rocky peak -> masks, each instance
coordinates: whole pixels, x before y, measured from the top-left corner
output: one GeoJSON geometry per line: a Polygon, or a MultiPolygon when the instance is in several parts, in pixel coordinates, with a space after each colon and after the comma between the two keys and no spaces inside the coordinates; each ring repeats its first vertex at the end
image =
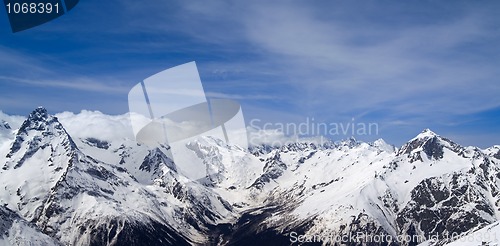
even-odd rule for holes
{"type": "Polygon", "coordinates": [[[440,136],[428,128],[425,129],[419,134],[414,138],[418,138],[433,137],[440,136]]]}
{"type": "Polygon", "coordinates": [[[422,161],[421,153],[425,153],[428,159],[433,159],[438,160],[443,158],[444,151],[443,148],[447,148],[457,153],[461,147],[461,146],[435,133],[429,129],[424,129],[421,133],[404,145],[400,149],[397,154],[399,156],[408,155],[412,160],[412,162],[418,159],[422,161]]]}
{"type": "Polygon", "coordinates": [[[253,145],[248,148],[249,153],[250,153],[253,155],[258,157],[269,153],[276,149],[277,148],[270,145],[263,144],[261,145],[253,145]]]}
{"type": "Polygon", "coordinates": [[[7,121],[2,120],[0,123],[0,128],[6,129],[8,130],[12,129],[11,128],[7,121]]]}
{"type": "Polygon", "coordinates": [[[497,159],[500,159],[500,145],[495,145],[491,147],[484,150],[483,153],[488,154],[486,155],[492,156],[497,159]]]}
{"type": "Polygon", "coordinates": [[[321,146],[320,146],[315,143],[299,142],[295,142],[297,143],[290,143],[286,145],[282,146],[280,150],[284,152],[290,151],[297,152],[303,151],[314,150],[321,148],[321,146]]]}
{"type": "Polygon", "coordinates": [[[275,150],[266,160],[261,160],[265,162],[265,165],[263,169],[263,174],[258,178],[257,178],[251,186],[252,187],[259,189],[259,190],[263,188],[265,184],[270,182],[278,178],[282,175],[283,175],[284,171],[287,170],[287,165],[282,161],[281,156],[279,151],[275,150]]]}
{"type": "Polygon", "coordinates": [[[47,111],[43,106],[38,106],[29,116],[29,118],[36,119],[44,119],[48,118],[49,115],[47,111]]]}
{"type": "Polygon", "coordinates": [[[176,166],[175,166],[174,162],[163,153],[160,149],[156,148],[154,149],[149,151],[149,153],[144,159],[144,160],[139,168],[139,169],[144,171],[156,173],[159,172],[160,165],[163,164],[173,171],[177,172],[176,166]]]}
{"type": "Polygon", "coordinates": [[[359,145],[361,143],[355,139],[356,138],[352,136],[347,139],[340,141],[339,144],[341,146],[347,146],[349,148],[353,148],[359,145]]]}
{"type": "Polygon", "coordinates": [[[25,149],[21,152],[22,157],[19,161],[16,166],[21,166],[25,159],[31,156],[41,148],[42,149],[51,146],[55,147],[55,146],[60,144],[68,151],[73,150],[77,150],[78,148],[57,118],[47,113],[46,109],[42,107],[39,107],[33,111],[22,124],[18,132],[7,156],[8,158],[12,157],[22,149],[25,149]]]}
{"type": "Polygon", "coordinates": [[[64,127],[59,123],[57,118],[51,115],[49,115],[46,109],[42,107],[37,107],[34,111],[30,113],[26,120],[24,121],[19,130],[19,133],[24,133],[30,130],[34,130],[41,131],[47,130],[49,126],[55,126],[53,127],[60,130],[64,127]]]}

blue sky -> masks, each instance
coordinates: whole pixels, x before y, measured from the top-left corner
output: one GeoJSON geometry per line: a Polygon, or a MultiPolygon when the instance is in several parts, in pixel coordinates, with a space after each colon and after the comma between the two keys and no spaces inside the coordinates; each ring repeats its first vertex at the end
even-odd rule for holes
{"type": "MultiPolygon", "coordinates": [[[[4,113],[25,115],[37,106],[43,105],[52,113],[64,111],[98,110],[108,114],[120,114],[128,112],[127,93],[138,82],[162,70],[196,60],[204,86],[210,96],[236,99],[242,104],[246,120],[258,118],[265,122],[305,122],[307,117],[326,123],[368,122],[376,122],[380,127],[378,135],[356,137],[368,141],[381,138],[399,146],[426,127],[461,144],[485,147],[500,143],[500,16],[500,2],[494,1],[269,1],[159,1],[82,0],[73,10],[60,18],[30,30],[12,34],[4,11],[0,11],[0,108],[4,113]]],[[[337,139],[349,136],[332,136],[337,139]]]]}

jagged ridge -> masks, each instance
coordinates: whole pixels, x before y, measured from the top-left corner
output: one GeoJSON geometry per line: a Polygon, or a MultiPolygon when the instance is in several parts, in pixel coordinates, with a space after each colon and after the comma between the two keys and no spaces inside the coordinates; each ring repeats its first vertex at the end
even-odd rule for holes
{"type": "MultiPolygon", "coordinates": [[[[341,142],[320,144],[301,142],[280,146],[254,146],[247,152],[213,138],[197,139],[185,147],[201,160],[216,175],[206,176],[211,182],[191,181],[178,172],[176,165],[163,152],[168,146],[151,149],[128,140],[119,141],[106,139],[96,136],[73,139],[56,117],[49,115],[45,109],[38,108],[30,114],[17,132],[0,173],[1,186],[0,200],[23,218],[35,222],[40,231],[67,244],[93,245],[147,242],[151,244],[240,244],[251,238],[260,238],[259,244],[289,242],[291,232],[309,235],[324,234],[336,236],[358,233],[374,236],[416,236],[426,240],[436,233],[442,239],[454,233],[467,233],[498,220],[500,174],[498,169],[500,150],[493,148],[484,151],[473,147],[463,147],[427,129],[398,149],[380,140],[369,144],[350,139],[341,142]],[[8,177],[21,177],[20,182],[8,177]]],[[[392,244],[411,245],[416,242],[399,241],[392,244]]],[[[350,246],[360,242],[345,242],[350,246]]]]}

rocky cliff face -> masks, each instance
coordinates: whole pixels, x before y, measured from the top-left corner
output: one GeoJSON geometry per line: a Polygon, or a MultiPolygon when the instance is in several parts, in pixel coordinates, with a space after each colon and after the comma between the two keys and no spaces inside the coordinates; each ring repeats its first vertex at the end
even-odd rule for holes
{"type": "Polygon", "coordinates": [[[204,245],[281,245],[307,243],[339,245],[415,245],[421,243],[439,245],[451,242],[459,235],[470,233],[498,220],[500,200],[500,148],[496,146],[483,150],[473,147],[463,147],[427,129],[398,149],[380,140],[373,143],[364,143],[351,139],[323,144],[300,142],[277,147],[267,146],[254,146],[249,150],[226,144],[215,138],[207,137],[193,140],[185,146],[210,174],[204,180],[190,180],[166,154],[168,146],[150,149],[129,139],[107,139],[102,136],[75,137],[68,133],[61,122],[42,108],[36,108],[18,129],[10,129],[8,122],[1,122],[0,127],[9,132],[2,141],[9,146],[3,150],[0,166],[0,206],[0,242],[8,245],[36,240],[46,245],[204,245]]]}

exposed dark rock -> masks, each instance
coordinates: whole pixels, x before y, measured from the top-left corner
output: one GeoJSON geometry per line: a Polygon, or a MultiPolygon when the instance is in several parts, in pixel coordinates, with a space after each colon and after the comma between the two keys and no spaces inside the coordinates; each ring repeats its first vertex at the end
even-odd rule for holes
{"type": "Polygon", "coordinates": [[[88,138],[84,139],[84,142],[90,146],[96,147],[98,148],[107,150],[111,145],[109,142],[102,140],[100,140],[96,138],[88,138]]]}
{"type": "Polygon", "coordinates": [[[175,166],[174,162],[163,153],[160,149],[156,148],[152,150],[151,150],[147,156],[144,159],[142,163],[139,168],[141,170],[153,173],[157,173],[161,170],[158,170],[159,166],[163,163],[165,165],[170,169],[175,172],[177,172],[176,166],[175,166]]]}
{"type": "Polygon", "coordinates": [[[262,188],[265,184],[270,182],[270,181],[279,177],[280,177],[287,168],[287,166],[281,159],[279,152],[275,152],[275,154],[271,157],[267,159],[265,165],[263,169],[264,173],[258,178],[257,178],[251,186],[258,189],[262,189],[262,188]]]}
{"type": "Polygon", "coordinates": [[[98,221],[89,220],[79,228],[81,233],[91,235],[89,246],[94,246],[109,245],[113,241],[112,245],[122,246],[149,245],[153,246],[176,245],[191,245],[194,243],[178,234],[175,229],[174,229],[169,226],[151,219],[147,221],[137,221],[127,218],[111,218],[105,223],[98,223],[98,221]]]}
{"type": "Polygon", "coordinates": [[[0,123],[0,128],[5,128],[3,129],[11,130],[11,127],[8,123],[8,122],[2,120],[0,123]]]}

